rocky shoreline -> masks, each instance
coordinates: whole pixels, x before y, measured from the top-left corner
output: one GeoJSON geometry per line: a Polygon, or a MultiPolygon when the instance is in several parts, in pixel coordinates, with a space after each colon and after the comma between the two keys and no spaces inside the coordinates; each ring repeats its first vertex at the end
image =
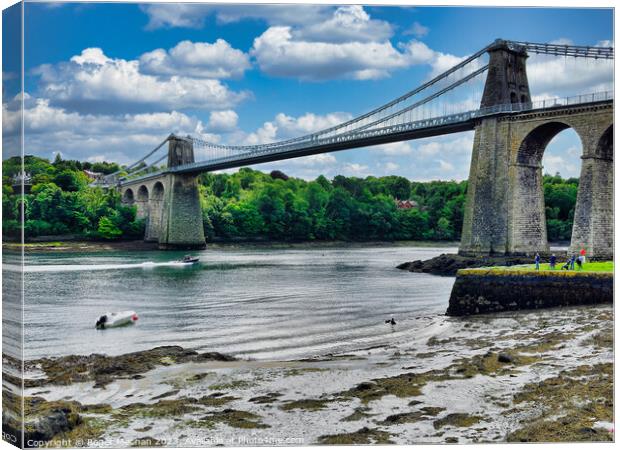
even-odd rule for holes
{"type": "MultiPolygon", "coordinates": [[[[157,242],[146,242],[142,240],[121,241],[71,240],[51,240],[47,241],[29,241],[25,243],[7,241],[3,243],[3,250],[15,252],[23,250],[27,252],[73,252],[78,251],[95,252],[118,251],[155,251],[159,250],[157,242]]],[[[207,248],[315,248],[367,247],[391,245],[396,246],[431,246],[439,248],[454,247],[459,243],[438,241],[344,241],[340,240],[326,241],[285,241],[263,240],[217,240],[207,242],[207,248]]]]}
{"type": "MultiPolygon", "coordinates": [[[[200,353],[179,347],[160,347],[147,351],[111,357],[102,355],[70,356],[27,361],[25,400],[28,437],[35,445],[44,440],[46,446],[177,446],[329,444],[497,442],[586,441],[613,439],[613,307],[601,305],[459,318],[432,316],[421,318],[420,332],[409,340],[341,355],[326,355],[294,361],[250,361],[216,353],[200,353]]],[[[10,392],[5,378],[3,428],[5,432],[18,425],[6,412],[21,402],[15,393],[10,392]]],[[[5,356],[5,374],[17,361],[5,356]]]]}
{"type": "Polygon", "coordinates": [[[455,276],[458,270],[469,268],[475,268],[495,266],[508,266],[524,264],[530,264],[534,261],[531,257],[513,256],[491,256],[469,257],[456,254],[442,254],[438,256],[427,260],[419,260],[403,263],[397,266],[398,269],[410,271],[410,272],[425,273],[443,276],[455,276]]]}

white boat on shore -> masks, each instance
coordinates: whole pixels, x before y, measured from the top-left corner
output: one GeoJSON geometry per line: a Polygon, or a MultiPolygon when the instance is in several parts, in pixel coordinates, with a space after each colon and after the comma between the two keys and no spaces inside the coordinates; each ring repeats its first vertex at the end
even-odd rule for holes
{"type": "Polygon", "coordinates": [[[101,329],[114,328],[134,324],[138,319],[136,312],[128,310],[128,311],[113,312],[111,313],[109,312],[103,315],[97,320],[96,325],[96,329],[101,329]]]}

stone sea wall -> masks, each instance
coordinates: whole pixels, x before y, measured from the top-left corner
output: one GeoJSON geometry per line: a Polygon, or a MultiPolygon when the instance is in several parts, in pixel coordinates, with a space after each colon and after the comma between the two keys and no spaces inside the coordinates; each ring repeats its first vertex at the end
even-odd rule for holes
{"type": "Polygon", "coordinates": [[[575,272],[532,272],[490,269],[462,269],[457,272],[457,277],[450,298],[446,314],[452,316],[460,316],[508,311],[606,303],[613,303],[613,273],[575,272]]]}

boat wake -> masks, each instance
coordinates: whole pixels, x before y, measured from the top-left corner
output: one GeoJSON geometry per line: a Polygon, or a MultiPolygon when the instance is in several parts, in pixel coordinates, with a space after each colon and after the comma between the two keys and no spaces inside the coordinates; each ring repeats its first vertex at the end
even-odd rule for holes
{"type": "Polygon", "coordinates": [[[108,264],[86,265],[69,264],[69,265],[54,264],[50,265],[26,265],[23,270],[28,273],[51,272],[65,272],[88,271],[124,270],[133,269],[146,269],[158,267],[188,267],[189,265],[179,261],[157,262],[148,261],[148,262],[129,264],[108,264]]]}

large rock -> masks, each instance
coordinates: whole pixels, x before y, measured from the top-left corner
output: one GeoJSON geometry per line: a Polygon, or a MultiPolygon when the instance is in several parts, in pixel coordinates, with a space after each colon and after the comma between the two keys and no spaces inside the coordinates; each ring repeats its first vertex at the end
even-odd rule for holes
{"type": "Polygon", "coordinates": [[[494,266],[509,266],[523,264],[533,263],[533,258],[514,256],[488,256],[470,257],[453,254],[443,254],[428,260],[418,260],[401,264],[397,266],[398,269],[444,276],[455,276],[458,270],[468,268],[474,268],[494,266]]]}

